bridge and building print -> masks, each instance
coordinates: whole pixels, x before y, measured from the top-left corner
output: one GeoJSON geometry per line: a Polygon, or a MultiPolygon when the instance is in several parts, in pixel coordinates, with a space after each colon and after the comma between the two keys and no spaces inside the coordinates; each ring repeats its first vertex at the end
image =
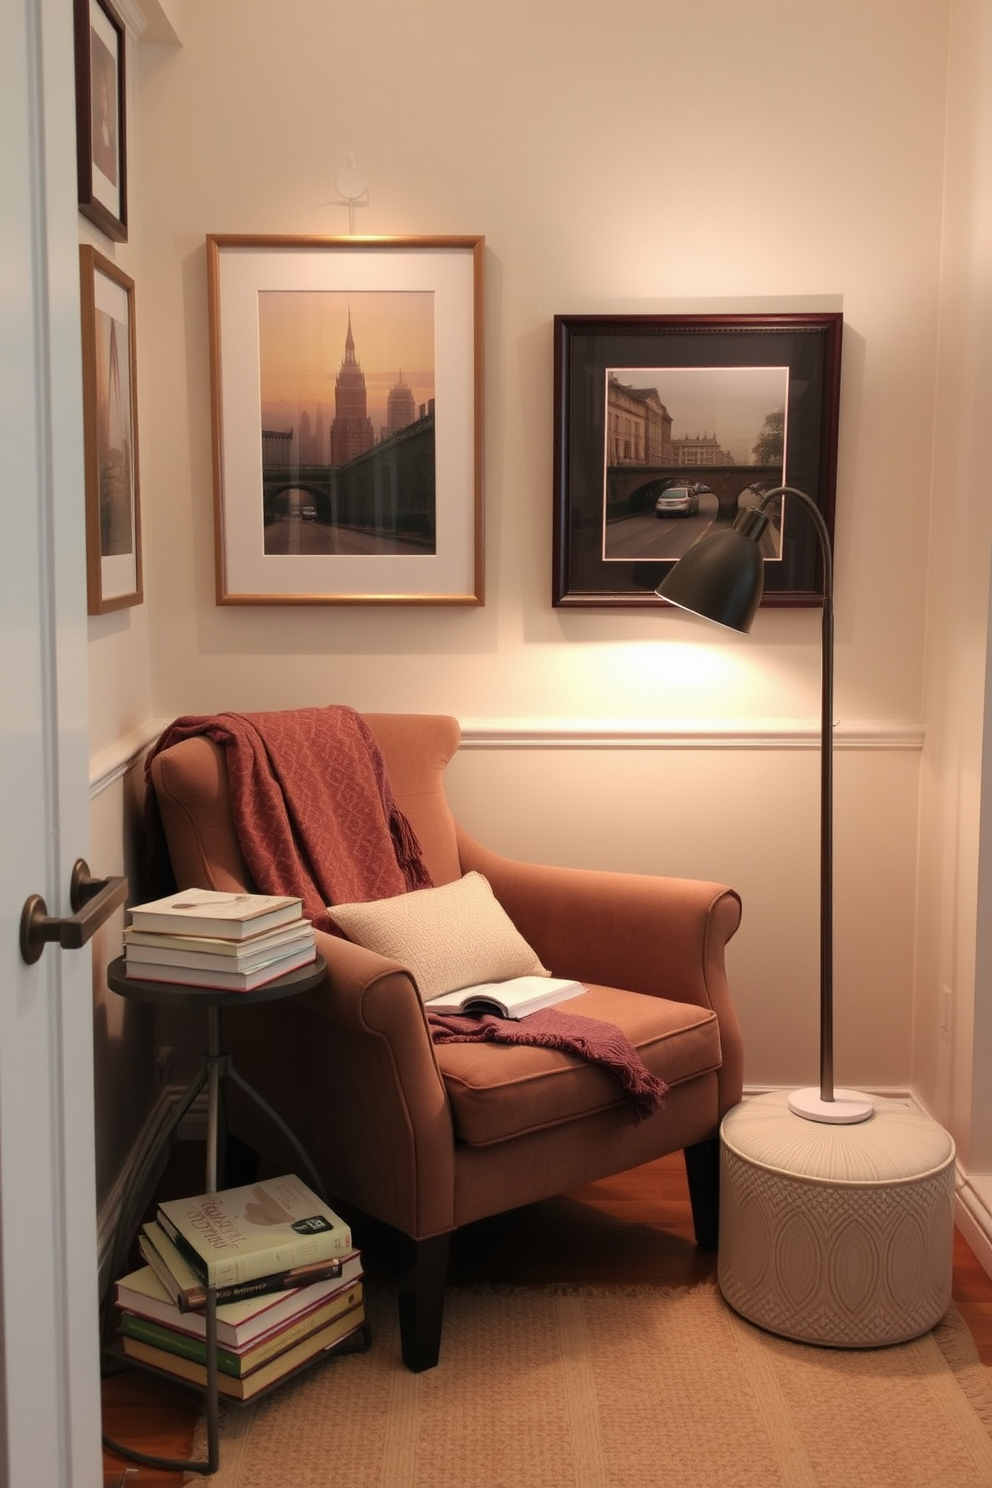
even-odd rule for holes
{"type": "Polygon", "coordinates": [[[673,419],[655,387],[632,387],[611,374],[608,380],[605,465],[605,519],[607,524],[651,511],[660,493],[671,485],[703,482],[717,500],[717,522],[732,521],[738,512],[741,497],[758,488],[770,488],[781,483],[783,468],[781,447],[760,463],[742,462],[721,446],[715,432],[672,437],[673,419]]]}

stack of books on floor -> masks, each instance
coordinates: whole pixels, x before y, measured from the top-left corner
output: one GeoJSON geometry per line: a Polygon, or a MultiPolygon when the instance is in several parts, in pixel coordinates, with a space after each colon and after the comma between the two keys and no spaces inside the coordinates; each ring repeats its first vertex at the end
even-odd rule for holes
{"type": "Polygon", "coordinates": [[[314,925],[302,915],[302,901],[295,897],[191,889],[130,908],[131,923],[124,931],[125,975],[138,979],[234,991],[251,991],[313,961],[316,956],[314,925]]]}
{"type": "Polygon", "coordinates": [[[117,1281],[115,1298],[123,1353],[135,1362],[192,1385],[206,1386],[206,1287],[216,1290],[218,1394],[239,1401],[250,1400],[328,1353],[367,1346],[361,1259],[348,1225],[294,1174],[187,1199],[165,1201],[158,1206],[156,1219],[143,1226],[138,1245],[147,1264],[117,1281]]]}

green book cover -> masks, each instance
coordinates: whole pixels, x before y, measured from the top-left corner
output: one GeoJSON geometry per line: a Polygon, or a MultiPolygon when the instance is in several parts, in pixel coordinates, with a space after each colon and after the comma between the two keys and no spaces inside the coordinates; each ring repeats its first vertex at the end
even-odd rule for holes
{"type": "MultiPolygon", "coordinates": [[[[285,1323],[273,1333],[265,1335],[242,1350],[233,1350],[218,1345],[217,1352],[218,1369],[237,1378],[245,1375],[362,1303],[363,1297],[362,1282],[356,1282],[314,1307],[285,1323]]],[[[171,1353],[204,1364],[206,1359],[206,1341],[151,1319],[124,1310],[120,1315],[119,1323],[121,1334],[166,1350],[171,1353]]]]}
{"type": "MultiPolygon", "coordinates": [[[[359,1305],[316,1330],[242,1377],[233,1376],[220,1371],[217,1377],[219,1394],[243,1400],[250,1399],[346,1340],[364,1324],[364,1307],[359,1305]]],[[[205,1363],[189,1359],[144,1341],[123,1336],[122,1345],[126,1356],[177,1378],[184,1379],[202,1388],[207,1382],[207,1371],[205,1363]]]]}

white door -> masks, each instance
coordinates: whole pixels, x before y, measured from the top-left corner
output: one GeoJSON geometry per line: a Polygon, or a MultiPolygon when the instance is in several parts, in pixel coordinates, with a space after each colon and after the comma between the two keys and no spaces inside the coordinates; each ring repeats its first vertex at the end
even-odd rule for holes
{"type": "Polygon", "coordinates": [[[0,666],[0,1282],[0,1482],[7,1488],[91,1488],[101,1481],[93,1128],[92,1003],[90,953],[48,947],[36,965],[26,966],[18,953],[22,903],[33,892],[43,896],[50,914],[68,915],[71,863],[88,848],[85,564],[78,266],[73,104],[72,7],[69,0],[3,0],[0,9],[0,366],[0,457],[3,479],[0,524],[0,597],[3,645],[0,666]]]}

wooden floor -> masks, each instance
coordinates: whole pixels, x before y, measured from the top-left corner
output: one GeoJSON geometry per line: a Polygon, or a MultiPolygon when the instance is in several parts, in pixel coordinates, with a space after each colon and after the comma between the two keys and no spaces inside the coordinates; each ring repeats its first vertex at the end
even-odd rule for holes
{"type": "MultiPolygon", "coordinates": [[[[462,1230],[454,1237],[450,1275],[451,1284],[481,1281],[537,1284],[565,1280],[589,1284],[636,1283],[681,1286],[713,1278],[716,1257],[699,1252],[694,1244],[684,1172],[680,1156],[673,1156],[509,1215],[498,1216],[462,1230]]],[[[104,1380],[104,1433],[149,1455],[188,1458],[200,1400],[196,1396],[134,1371],[104,1380]]],[[[953,1299],[974,1337],[982,1362],[992,1366],[992,1283],[961,1236],[955,1232],[953,1299]]],[[[108,1452],[104,1460],[104,1488],[164,1488],[182,1483],[182,1474],[131,1464],[108,1452]]],[[[191,1172],[191,1147],[202,1164],[202,1146],[181,1143],[163,1191],[190,1192],[181,1174],[191,1172]]],[[[379,1237],[370,1234],[363,1242],[369,1276],[388,1275],[391,1263],[379,1237]]]]}

